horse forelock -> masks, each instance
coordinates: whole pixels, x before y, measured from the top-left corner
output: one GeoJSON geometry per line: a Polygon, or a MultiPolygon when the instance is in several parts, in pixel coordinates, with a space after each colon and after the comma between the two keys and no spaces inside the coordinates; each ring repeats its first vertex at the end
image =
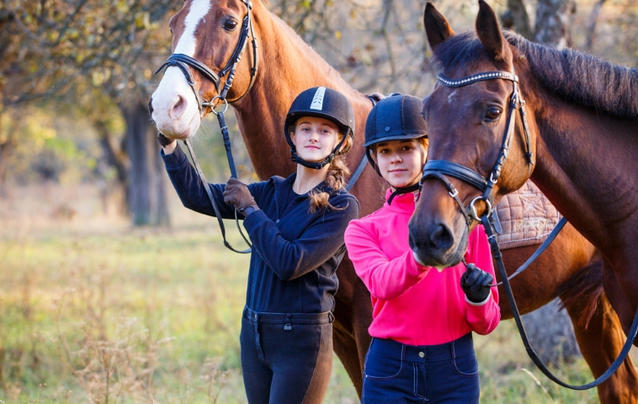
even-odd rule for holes
{"type": "Polygon", "coordinates": [[[441,69],[445,70],[459,66],[470,64],[474,62],[481,56],[483,49],[480,42],[474,33],[469,32],[456,35],[449,38],[440,44],[436,49],[435,55],[441,69]]]}

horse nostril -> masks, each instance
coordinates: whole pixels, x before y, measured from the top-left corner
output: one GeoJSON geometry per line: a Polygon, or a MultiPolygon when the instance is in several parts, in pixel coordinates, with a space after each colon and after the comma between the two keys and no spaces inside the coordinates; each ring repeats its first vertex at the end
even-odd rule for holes
{"type": "Polygon", "coordinates": [[[428,254],[433,253],[437,254],[446,252],[453,244],[453,236],[448,227],[443,224],[438,224],[433,226],[433,230],[429,232],[427,231],[419,231],[418,228],[410,226],[409,237],[409,245],[411,249],[419,254],[426,253],[428,254]]]}
{"type": "Polygon", "coordinates": [[[451,247],[453,240],[452,234],[446,226],[442,224],[438,224],[432,232],[431,232],[427,238],[427,244],[428,248],[439,251],[446,251],[451,247]]]}
{"type": "Polygon", "coordinates": [[[174,120],[178,119],[184,112],[186,108],[187,103],[185,98],[181,95],[177,95],[174,102],[170,108],[169,109],[169,117],[174,120]]]}

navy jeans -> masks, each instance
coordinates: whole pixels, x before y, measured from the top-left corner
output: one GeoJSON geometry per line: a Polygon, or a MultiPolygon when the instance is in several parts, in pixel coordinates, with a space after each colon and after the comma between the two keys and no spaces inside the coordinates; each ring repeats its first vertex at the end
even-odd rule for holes
{"type": "Polygon", "coordinates": [[[392,340],[373,338],[366,357],[362,398],[362,404],[385,403],[399,404],[404,403],[456,403],[463,404],[478,403],[480,393],[478,367],[474,351],[471,333],[452,342],[440,345],[420,346],[406,345],[392,340]]]}
{"type": "Polygon", "coordinates": [[[332,323],[334,319],[332,313],[259,313],[245,307],[242,320],[242,327],[240,336],[242,369],[245,388],[249,404],[268,403],[281,404],[321,403],[326,391],[330,375],[333,355],[332,350],[332,323]]]}

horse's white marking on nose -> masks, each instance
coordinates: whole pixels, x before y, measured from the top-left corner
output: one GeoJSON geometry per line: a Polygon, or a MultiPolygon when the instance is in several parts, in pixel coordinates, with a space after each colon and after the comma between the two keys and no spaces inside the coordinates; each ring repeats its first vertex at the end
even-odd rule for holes
{"type": "Polygon", "coordinates": [[[190,56],[194,56],[196,45],[195,31],[200,22],[207,14],[210,8],[210,0],[194,0],[191,4],[188,15],[185,19],[185,28],[175,48],[174,53],[182,53],[190,56]]]}
{"type": "MultiPolygon", "coordinates": [[[[176,66],[170,66],[166,69],[163,77],[152,96],[153,118],[158,129],[167,136],[187,137],[195,133],[200,123],[197,100],[181,71],[176,66]]],[[[173,53],[183,53],[194,58],[197,47],[197,40],[195,34],[197,27],[201,24],[211,7],[209,0],[194,0],[191,4],[184,22],[184,28],[173,53]]]]}
{"type": "Polygon", "coordinates": [[[457,90],[453,90],[448,96],[447,102],[449,103],[447,104],[453,104],[455,103],[456,93],[457,95],[457,90]]]}

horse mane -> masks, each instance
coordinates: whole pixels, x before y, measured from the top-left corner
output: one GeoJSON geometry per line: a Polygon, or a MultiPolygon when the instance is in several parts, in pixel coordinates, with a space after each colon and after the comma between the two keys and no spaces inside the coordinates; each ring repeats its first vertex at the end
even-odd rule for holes
{"type": "MultiPolygon", "coordinates": [[[[600,58],[571,49],[560,50],[530,41],[517,34],[505,31],[504,34],[509,43],[527,58],[533,75],[543,87],[568,102],[590,107],[617,117],[634,119],[638,118],[638,69],[613,64],[600,58]]],[[[464,33],[450,38],[442,43],[435,53],[442,66],[455,66],[475,60],[484,52],[481,43],[474,33],[464,33]]]]}
{"type": "Polygon", "coordinates": [[[274,22],[281,30],[285,32],[287,38],[294,47],[300,51],[305,51],[306,53],[311,59],[305,61],[300,59],[299,63],[307,63],[310,61],[321,70],[323,75],[334,81],[331,85],[331,87],[344,93],[349,90],[359,94],[358,90],[354,89],[343,77],[339,71],[337,70],[326,60],[289,25],[281,18],[269,10],[268,11],[274,22]]]}

